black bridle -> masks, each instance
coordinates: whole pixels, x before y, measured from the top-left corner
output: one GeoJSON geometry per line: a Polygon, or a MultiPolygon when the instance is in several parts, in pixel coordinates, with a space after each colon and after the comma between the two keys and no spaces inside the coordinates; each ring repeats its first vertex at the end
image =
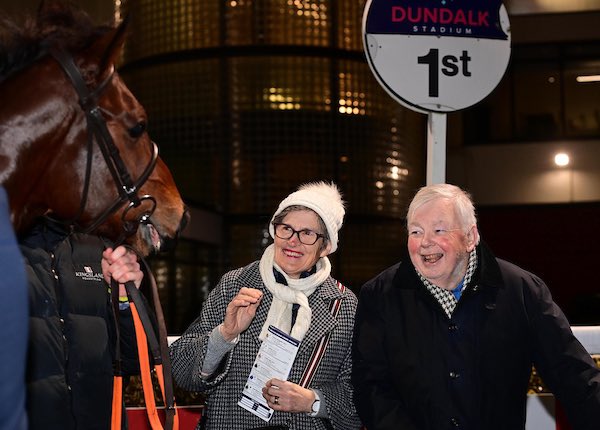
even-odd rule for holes
{"type": "Polygon", "coordinates": [[[70,80],[79,97],[79,103],[85,114],[88,128],[88,138],[87,142],[88,150],[85,177],[79,211],[70,224],[76,227],[78,231],[89,233],[93,231],[128,201],[128,206],[124,211],[121,218],[124,231],[124,237],[134,234],[139,224],[147,223],[156,208],[156,199],[150,195],[138,195],[140,187],[145,183],[155,167],[158,156],[158,146],[151,140],[151,157],[150,162],[137,180],[133,180],[110,134],[98,102],[102,93],[111,80],[114,74],[114,67],[108,77],[93,90],[88,89],[80,71],[70,54],[60,48],[54,47],[49,50],[52,56],[60,65],[70,80]],[[80,226],[77,222],[82,215],[87,203],[91,175],[94,139],[99,147],[115,183],[119,195],[116,200],[94,219],[91,224],[85,227],[80,226]],[[127,221],[126,216],[130,209],[139,207],[144,202],[151,202],[149,210],[145,211],[134,221],[127,221]]]}

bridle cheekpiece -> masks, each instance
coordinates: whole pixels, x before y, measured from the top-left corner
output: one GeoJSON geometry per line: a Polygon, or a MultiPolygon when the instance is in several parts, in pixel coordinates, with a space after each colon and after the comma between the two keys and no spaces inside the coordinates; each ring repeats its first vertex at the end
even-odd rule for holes
{"type": "Polygon", "coordinates": [[[139,224],[147,223],[156,208],[156,199],[150,195],[138,195],[140,187],[145,183],[155,167],[158,156],[158,147],[154,142],[150,141],[152,155],[149,164],[137,180],[133,180],[117,148],[109,131],[98,102],[102,93],[113,78],[114,68],[106,79],[99,84],[95,89],[90,90],[86,84],[79,69],[69,53],[59,47],[51,47],[50,54],[58,62],[71,82],[79,97],[79,103],[86,116],[88,131],[88,150],[85,177],[79,211],[71,223],[81,231],[88,233],[94,230],[128,201],[128,207],[123,211],[122,218],[125,237],[135,233],[139,224]],[[83,213],[87,202],[91,176],[94,139],[100,149],[118,190],[119,197],[86,227],[79,226],[77,222],[83,213]],[[126,220],[126,215],[132,208],[136,208],[146,201],[151,203],[149,209],[141,214],[135,222],[126,220]]]}

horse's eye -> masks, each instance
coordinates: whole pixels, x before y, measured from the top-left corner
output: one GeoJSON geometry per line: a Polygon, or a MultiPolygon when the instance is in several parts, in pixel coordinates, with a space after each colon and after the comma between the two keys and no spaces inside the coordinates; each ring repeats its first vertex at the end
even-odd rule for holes
{"type": "Polygon", "coordinates": [[[144,121],[140,121],[133,127],[128,130],[129,134],[131,138],[139,138],[146,130],[146,124],[144,121]]]}

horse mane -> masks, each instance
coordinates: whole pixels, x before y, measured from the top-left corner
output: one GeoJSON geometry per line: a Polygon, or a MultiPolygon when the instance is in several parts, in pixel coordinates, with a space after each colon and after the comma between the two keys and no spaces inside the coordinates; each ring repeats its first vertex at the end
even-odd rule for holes
{"type": "Polygon", "coordinates": [[[49,46],[58,46],[70,52],[76,52],[86,48],[98,37],[110,30],[113,26],[105,25],[95,25],[87,13],[70,1],[60,0],[42,0],[36,15],[25,15],[20,23],[3,13],[0,16],[0,82],[10,75],[25,67],[46,53],[49,46]]]}

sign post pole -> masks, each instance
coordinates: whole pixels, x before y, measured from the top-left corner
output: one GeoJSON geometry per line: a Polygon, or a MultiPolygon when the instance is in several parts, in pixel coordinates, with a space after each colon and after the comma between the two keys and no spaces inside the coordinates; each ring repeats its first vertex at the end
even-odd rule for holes
{"type": "Polygon", "coordinates": [[[430,185],[445,182],[446,162],[446,140],[447,114],[431,112],[428,113],[427,130],[427,154],[426,177],[426,185],[430,185]]]}
{"type": "Polygon", "coordinates": [[[444,183],[446,174],[446,114],[475,105],[491,93],[503,77],[510,58],[510,28],[507,11],[501,0],[367,0],[363,17],[363,44],[368,63],[376,79],[393,98],[404,106],[417,112],[428,114],[427,137],[427,184],[444,183]]]}

